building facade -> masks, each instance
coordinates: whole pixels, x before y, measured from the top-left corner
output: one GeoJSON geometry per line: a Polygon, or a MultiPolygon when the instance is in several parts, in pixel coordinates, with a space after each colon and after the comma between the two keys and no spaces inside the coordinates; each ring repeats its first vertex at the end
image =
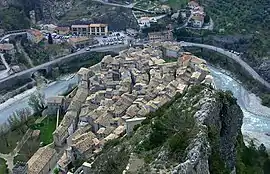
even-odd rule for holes
{"type": "Polygon", "coordinates": [[[70,27],[56,27],[55,30],[58,34],[63,35],[69,34],[70,32],[70,27]]]}
{"type": "Polygon", "coordinates": [[[75,48],[84,48],[88,46],[93,44],[93,39],[85,36],[81,37],[73,38],[69,38],[68,43],[69,41],[70,45],[74,47],[75,48]]]}
{"type": "Polygon", "coordinates": [[[51,97],[47,99],[47,114],[52,116],[56,116],[57,114],[57,112],[59,109],[60,113],[64,111],[66,109],[65,104],[64,97],[62,96],[54,96],[56,97],[51,97]]]}
{"type": "Polygon", "coordinates": [[[169,30],[165,31],[157,32],[152,32],[148,33],[148,37],[150,41],[169,41],[173,40],[173,33],[169,30]]]}
{"type": "Polygon", "coordinates": [[[133,130],[136,125],[141,124],[142,121],[146,119],[146,117],[142,117],[138,118],[134,118],[126,120],[125,129],[126,127],[126,133],[128,136],[132,134],[133,130]]]}
{"type": "Polygon", "coordinates": [[[91,24],[89,25],[72,25],[71,28],[72,34],[79,36],[89,37],[93,35],[96,36],[108,35],[108,25],[106,24],[91,24]]]}
{"type": "Polygon", "coordinates": [[[194,27],[201,28],[202,27],[204,23],[204,19],[205,15],[203,12],[195,12],[192,17],[191,19],[192,21],[192,26],[194,27]]]}

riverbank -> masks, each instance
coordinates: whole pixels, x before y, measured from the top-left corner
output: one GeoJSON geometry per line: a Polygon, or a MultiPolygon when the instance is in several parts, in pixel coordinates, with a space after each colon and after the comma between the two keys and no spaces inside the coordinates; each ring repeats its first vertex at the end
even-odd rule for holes
{"type": "Polygon", "coordinates": [[[229,58],[228,57],[211,50],[194,48],[188,48],[187,51],[189,51],[200,57],[201,57],[211,64],[218,68],[223,69],[230,73],[229,75],[233,77],[239,81],[243,86],[251,92],[255,94],[262,99],[263,99],[262,103],[269,107],[270,107],[270,101],[266,101],[268,100],[267,96],[268,96],[270,92],[267,88],[257,81],[250,76],[248,74],[245,69],[244,69],[237,63],[233,60],[229,58]]]}
{"type": "Polygon", "coordinates": [[[223,90],[228,90],[232,92],[243,112],[244,116],[242,128],[242,133],[244,137],[246,142],[250,141],[252,139],[257,144],[255,145],[260,145],[260,143],[264,143],[267,148],[270,148],[269,136],[266,135],[266,133],[270,132],[270,108],[261,105],[261,100],[253,93],[247,90],[242,84],[239,80],[235,80],[235,77],[228,76],[225,70],[220,71],[220,70],[216,68],[210,67],[210,70],[215,82],[217,88],[223,90]]]}

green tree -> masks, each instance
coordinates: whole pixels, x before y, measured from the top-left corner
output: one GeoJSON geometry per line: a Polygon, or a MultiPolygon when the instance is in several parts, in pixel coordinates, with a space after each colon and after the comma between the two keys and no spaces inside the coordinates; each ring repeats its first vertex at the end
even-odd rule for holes
{"type": "Polygon", "coordinates": [[[207,23],[211,22],[210,21],[210,16],[208,15],[207,14],[204,18],[204,22],[207,23]]]}
{"type": "Polygon", "coordinates": [[[53,39],[51,33],[49,33],[48,38],[48,44],[53,44],[53,39]]]}
{"type": "Polygon", "coordinates": [[[57,168],[56,167],[53,171],[54,174],[58,174],[59,173],[59,169],[57,168]]]}

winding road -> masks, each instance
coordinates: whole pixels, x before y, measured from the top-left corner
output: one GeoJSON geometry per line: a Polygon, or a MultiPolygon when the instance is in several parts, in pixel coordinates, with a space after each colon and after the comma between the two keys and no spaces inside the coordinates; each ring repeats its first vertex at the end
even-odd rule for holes
{"type": "Polygon", "coordinates": [[[134,3],[133,5],[132,3],[128,5],[124,5],[115,3],[106,2],[102,0],[93,0],[93,1],[101,3],[107,5],[118,7],[120,7],[132,9],[134,7],[134,3]]]}
{"type": "MultiPolygon", "coordinates": [[[[1,84],[9,80],[11,80],[15,78],[16,77],[22,76],[28,74],[28,73],[32,73],[37,71],[41,69],[44,69],[48,67],[56,64],[71,58],[77,55],[80,55],[88,52],[90,52],[85,49],[83,49],[79,51],[62,57],[51,61],[26,70],[22,71],[18,73],[13,74],[6,78],[0,80],[0,84],[1,84]]],[[[120,49],[126,48],[129,46],[122,44],[120,45],[115,45],[103,47],[100,47],[91,49],[91,53],[92,51],[101,52],[112,51],[116,51],[120,49]]]]}
{"type": "Polygon", "coordinates": [[[232,59],[238,63],[241,66],[256,80],[269,89],[270,89],[270,83],[269,83],[265,80],[251,67],[237,55],[233,53],[222,48],[217,47],[209,45],[203,44],[194,43],[188,42],[180,42],[180,45],[184,47],[186,47],[190,46],[204,48],[215,51],[228,57],[232,59]]]}
{"type": "Polygon", "coordinates": [[[140,11],[145,13],[158,14],[163,14],[165,13],[160,13],[156,12],[143,9],[135,7],[136,3],[132,3],[128,5],[124,5],[115,3],[106,2],[102,0],[93,0],[93,1],[101,3],[105,5],[113,6],[117,7],[121,7],[134,10],[135,11],[140,11]]]}
{"type": "MultiPolygon", "coordinates": [[[[217,47],[210,45],[196,43],[188,42],[183,42],[183,41],[179,43],[181,46],[186,47],[190,46],[204,48],[215,51],[228,57],[232,59],[238,63],[240,65],[256,80],[269,89],[270,89],[270,83],[269,83],[265,80],[251,67],[245,62],[237,55],[222,48],[217,47]]],[[[47,67],[62,62],[60,61],[65,61],[65,59],[67,59],[77,55],[83,54],[87,52],[85,49],[79,51],[57,59],[37,66],[21,72],[17,73],[5,78],[0,80],[0,84],[19,76],[25,75],[25,74],[34,72],[40,69],[43,69],[47,67]]],[[[127,45],[112,45],[114,46],[109,46],[94,48],[90,51],[97,51],[102,52],[109,51],[119,49],[127,48],[129,46],[127,45]]],[[[101,0],[96,0],[94,1],[100,2],[106,4],[116,5],[123,6],[126,8],[130,8],[132,6],[128,5],[123,5],[111,3],[108,3],[101,0]]],[[[20,35],[25,33],[26,32],[21,32],[19,33],[15,33],[9,34],[0,39],[0,43],[6,38],[7,38],[13,35],[20,35]]],[[[3,56],[1,56],[1,59],[3,59],[3,56]]]]}

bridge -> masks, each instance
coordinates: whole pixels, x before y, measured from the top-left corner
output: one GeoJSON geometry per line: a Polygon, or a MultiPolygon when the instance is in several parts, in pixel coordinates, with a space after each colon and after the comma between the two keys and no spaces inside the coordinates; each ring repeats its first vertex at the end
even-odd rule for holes
{"type": "Polygon", "coordinates": [[[233,53],[222,48],[217,47],[210,45],[202,44],[187,42],[180,42],[180,45],[184,47],[198,47],[208,49],[217,52],[226,56],[232,59],[236,62],[242,67],[243,67],[250,76],[261,84],[269,89],[270,89],[270,83],[265,80],[251,67],[237,55],[233,53]]]}
{"type": "Polygon", "coordinates": [[[51,61],[23,71],[16,73],[5,78],[0,80],[0,90],[11,86],[15,84],[17,80],[22,80],[30,78],[34,75],[33,74],[39,71],[45,71],[47,74],[53,66],[58,66],[64,63],[75,59],[76,58],[80,59],[79,58],[83,55],[87,55],[92,53],[90,52],[107,52],[109,51],[118,53],[120,51],[127,48],[129,46],[127,45],[122,44],[120,45],[115,45],[103,47],[99,47],[91,49],[91,51],[87,51],[84,49],[81,50],[77,52],[67,55],[51,61]]]}

